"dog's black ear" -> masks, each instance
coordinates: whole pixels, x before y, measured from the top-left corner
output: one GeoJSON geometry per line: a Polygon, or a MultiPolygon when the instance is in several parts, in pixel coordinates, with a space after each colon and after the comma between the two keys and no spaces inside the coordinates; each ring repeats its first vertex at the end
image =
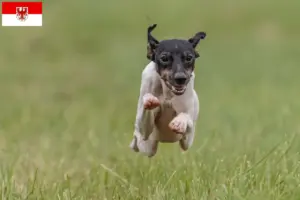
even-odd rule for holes
{"type": "Polygon", "coordinates": [[[154,61],[155,59],[155,51],[159,43],[159,41],[152,36],[151,33],[155,28],[156,28],[157,24],[152,24],[154,25],[149,26],[147,32],[148,45],[147,46],[147,58],[150,60],[154,61]]]}
{"type": "MultiPolygon", "coordinates": [[[[194,37],[190,38],[188,41],[192,44],[193,48],[195,49],[198,44],[199,43],[201,39],[205,39],[206,35],[206,33],[204,32],[199,32],[195,34],[194,37]]],[[[195,57],[197,58],[199,57],[199,53],[195,50],[194,50],[195,52],[195,57]]]]}
{"type": "Polygon", "coordinates": [[[195,34],[194,37],[190,38],[188,41],[192,44],[193,48],[197,48],[196,47],[201,39],[205,39],[206,35],[206,33],[204,32],[199,32],[195,34]]]}

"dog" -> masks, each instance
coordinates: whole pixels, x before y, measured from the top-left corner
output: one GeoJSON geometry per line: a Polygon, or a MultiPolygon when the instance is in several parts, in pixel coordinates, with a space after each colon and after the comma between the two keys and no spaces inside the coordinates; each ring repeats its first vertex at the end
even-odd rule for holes
{"type": "Polygon", "coordinates": [[[142,73],[141,83],[136,116],[133,138],[130,144],[130,148],[136,152],[139,152],[149,157],[155,156],[159,143],[173,143],[178,142],[182,150],[186,151],[192,146],[194,139],[196,124],[198,118],[200,105],[197,93],[194,89],[195,72],[194,74],[195,62],[199,55],[196,48],[200,41],[206,38],[206,32],[198,32],[193,37],[186,40],[182,39],[171,39],[159,41],[152,36],[151,32],[156,28],[157,24],[154,24],[148,27],[147,36],[148,37],[147,58],[151,61],[144,69],[142,73]]]}

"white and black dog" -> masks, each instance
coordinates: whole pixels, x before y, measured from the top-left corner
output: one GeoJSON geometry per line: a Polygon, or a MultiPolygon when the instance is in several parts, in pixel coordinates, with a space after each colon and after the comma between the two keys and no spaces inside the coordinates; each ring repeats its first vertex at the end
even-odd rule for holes
{"type": "Polygon", "coordinates": [[[179,141],[180,146],[185,152],[192,144],[194,139],[195,127],[199,112],[199,102],[197,94],[194,89],[194,85],[195,73],[194,75],[195,60],[199,57],[199,53],[196,51],[196,47],[201,39],[206,37],[206,32],[199,32],[191,38],[187,40],[179,39],[173,39],[158,41],[150,34],[156,26],[156,23],[148,28],[148,49],[147,58],[151,61],[142,72],[142,77],[136,117],[134,136],[130,146],[134,151],[139,152],[151,157],[156,154],[159,142],[164,143],[173,143],[179,141]]]}

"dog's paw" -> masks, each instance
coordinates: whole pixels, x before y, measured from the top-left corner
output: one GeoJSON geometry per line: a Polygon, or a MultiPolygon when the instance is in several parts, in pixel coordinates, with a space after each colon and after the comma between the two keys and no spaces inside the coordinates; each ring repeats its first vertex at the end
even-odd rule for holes
{"type": "Polygon", "coordinates": [[[169,128],[176,133],[181,134],[185,134],[187,129],[187,124],[186,120],[184,120],[180,117],[175,117],[169,124],[169,128]]]}
{"type": "Polygon", "coordinates": [[[143,97],[143,104],[145,109],[151,110],[159,106],[160,104],[160,103],[157,97],[153,96],[152,94],[148,93],[149,94],[145,94],[143,97]]]}

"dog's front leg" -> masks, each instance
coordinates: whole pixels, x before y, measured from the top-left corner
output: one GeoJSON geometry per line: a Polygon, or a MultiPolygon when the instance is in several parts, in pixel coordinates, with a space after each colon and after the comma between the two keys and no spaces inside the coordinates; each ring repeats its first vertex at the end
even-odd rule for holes
{"type": "Polygon", "coordinates": [[[187,150],[192,146],[194,139],[196,126],[196,122],[198,117],[199,111],[199,102],[198,97],[195,91],[193,91],[193,96],[190,100],[185,102],[187,106],[177,106],[181,108],[180,111],[178,110],[179,114],[171,121],[169,125],[170,129],[177,133],[178,134],[182,134],[182,139],[180,139],[179,143],[182,150],[186,151],[187,150]]]}
{"type": "Polygon", "coordinates": [[[142,81],[141,85],[136,118],[135,125],[134,137],[130,145],[133,150],[137,152],[141,152],[149,156],[153,156],[156,152],[158,144],[158,141],[153,137],[148,137],[153,133],[156,114],[159,112],[159,107],[160,103],[158,99],[155,95],[158,91],[160,87],[160,82],[155,72],[155,66],[148,65],[142,74],[142,81]]]}
{"type": "Polygon", "coordinates": [[[180,139],[179,143],[181,148],[185,151],[192,145],[194,137],[195,128],[193,121],[188,113],[182,113],[184,112],[180,113],[170,122],[169,127],[172,130],[176,133],[178,134],[182,134],[182,139],[180,139]]]}
{"type": "Polygon", "coordinates": [[[139,108],[136,122],[136,126],[134,134],[134,138],[131,144],[131,148],[138,152],[138,151],[150,157],[155,155],[158,147],[158,142],[153,134],[154,128],[155,116],[160,104],[158,99],[156,97],[149,93],[148,93],[143,96],[142,107],[139,108]]]}
{"type": "Polygon", "coordinates": [[[155,116],[158,111],[160,103],[157,97],[150,93],[143,94],[142,101],[138,103],[140,103],[137,115],[136,124],[136,131],[140,133],[143,140],[148,140],[148,138],[153,131],[154,128],[155,116]]]}

